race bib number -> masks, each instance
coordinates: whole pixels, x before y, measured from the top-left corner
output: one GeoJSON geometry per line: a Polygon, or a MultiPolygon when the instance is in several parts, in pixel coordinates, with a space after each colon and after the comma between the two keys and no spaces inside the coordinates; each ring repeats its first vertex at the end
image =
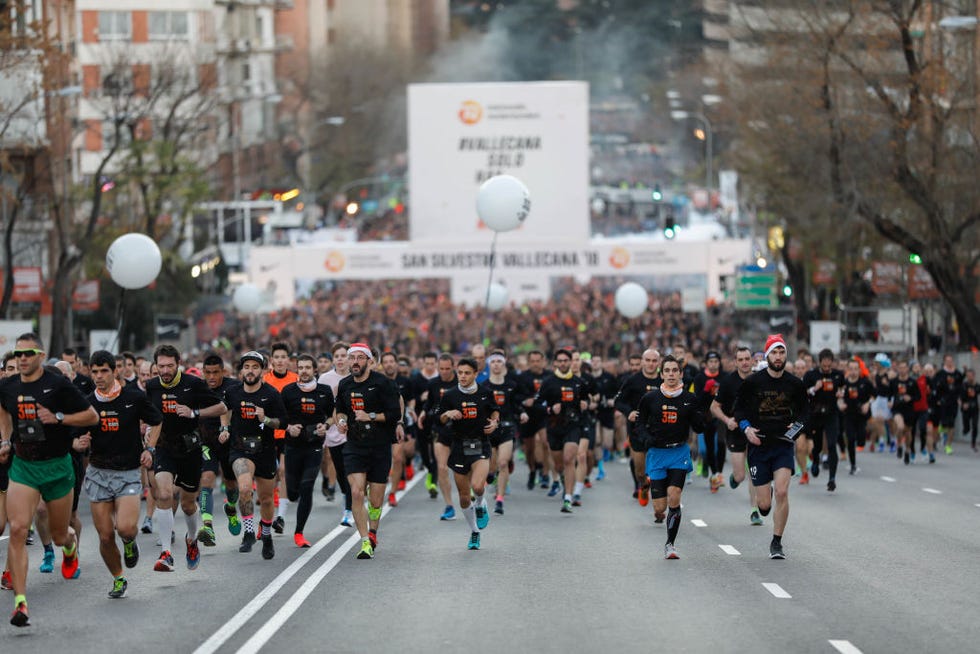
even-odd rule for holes
{"type": "Polygon", "coordinates": [[[566,403],[573,402],[575,398],[574,389],[562,387],[561,392],[561,402],[566,403]]]}
{"type": "Polygon", "coordinates": [[[477,456],[482,455],[483,451],[482,441],[479,439],[465,439],[463,442],[463,454],[467,456],[477,456]]]}
{"type": "Polygon", "coordinates": [[[463,406],[461,412],[464,419],[473,419],[477,418],[478,411],[476,406],[463,406]]]}

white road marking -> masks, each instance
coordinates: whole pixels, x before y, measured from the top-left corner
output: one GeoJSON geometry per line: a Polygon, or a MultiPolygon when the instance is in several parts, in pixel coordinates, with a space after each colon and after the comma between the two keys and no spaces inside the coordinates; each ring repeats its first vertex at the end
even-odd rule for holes
{"type": "Polygon", "coordinates": [[[980,503],[976,504],[973,506],[980,508],[980,503]]]}
{"type": "Polygon", "coordinates": [[[775,598],[786,599],[791,598],[791,595],[776,583],[762,583],[763,587],[772,594],[775,598]]]}
{"type": "Polygon", "coordinates": [[[692,519],[691,521],[694,526],[697,527],[706,527],[707,523],[704,521],[700,519],[692,519]]]}
{"type": "Polygon", "coordinates": [[[736,548],[731,545],[719,544],[719,548],[727,554],[735,556],[740,555],[740,552],[736,548]]]}
{"type": "Polygon", "coordinates": [[[936,489],[930,488],[921,488],[924,492],[937,495],[942,494],[942,491],[936,489]]]}
{"type": "Polygon", "coordinates": [[[880,476],[881,480],[887,482],[892,483],[896,482],[896,479],[892,477],[888,476],[880,476]]]}
{"type": "MultiPolygon", "coordinates": [[[[351,533],[352,528],[337,526],[298,558],[247,604],[208,638],[204,643],[194,650],[194,654],[213,654],[222,649],[223,645],[241,629],[272,600],[279,590],[323,549],[338,536],[351,533]]],[[[405,490],[395,495],[399,500],[426,476],[418,473],[413,480],[407,483],[405,490]]],[[[345,543],[337,552],[346,552],[350,545],[345,543]]],[[[355,528],[350,539],[360,540],[355,528]]],[[[383,515],[391,508],[385,503],[383,515]]]]}
{"type": "Polygon", "coordinates": [[[855,646],[848,640],[829,640],[829,642],[836,650],[842,654],[862,654],[861,650],[855,646]]]}
{"type": "MultiPolygon", "coordinates": [[[[9,538],[9,535],[2,535],[4,536],[0,536],[0,541],[1,541],[5,540],[9,538]]],[[[976,505],[979,506],[980,506],[980,505],[976,505]]]]}

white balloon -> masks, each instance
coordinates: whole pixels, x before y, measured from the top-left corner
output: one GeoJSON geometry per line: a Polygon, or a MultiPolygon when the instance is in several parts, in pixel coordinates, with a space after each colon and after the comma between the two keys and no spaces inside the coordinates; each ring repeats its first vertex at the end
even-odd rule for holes
{"type": "Polygon", "coordinates": [[[648,306],[648,295],[646,290],[640,285],[634,282],[626,282],[619,287],[615,294],[615,304],[618,311],[624,316],[628,318],[634,318],[643,314],[646,310],[648,306]]]}
{"type": "Polygon", "coordinates": [[[527,217],[531,207],[529,191],[521,181],[511,175],[499,175],[489,179],[480,186],[476,202],[476,210],[479,217],[488,227],[496,232],[502,232],[514,230],[522,224],[527,217]]]}
{"type": "Polygon", "coordinates": [[[244,283],[236,288],[233,295],[233,303],[236,309],[242,313],[254,313],[259,309],[262,299],[262,294],[260,289],[252,283],[244,283]]]}
{"type": "Polygon", "coordinates": [[[156,279],[162,267],[162,257],[158,245],[148,236],[138,233],[129,233],[119,237],[113,241],[106,254],[106,266],[112,279],[122,288],[131,290],[146,287],[156,279]]]}
{"type": "Polygon", "coordinates": [[[508,304],[509,294],[508,289],[504,286],[498,283],[490,283],[487,304],[487,309],[491,311],[497,311],[504,308],[508,304]]]}

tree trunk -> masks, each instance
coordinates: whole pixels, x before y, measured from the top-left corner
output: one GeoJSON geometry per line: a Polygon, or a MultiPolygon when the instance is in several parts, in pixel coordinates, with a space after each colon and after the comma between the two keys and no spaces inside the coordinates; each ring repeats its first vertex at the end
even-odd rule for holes
{"type": "Polygon", "coordinates": [[[5,319],[9,317],[9,308],[12,301],[12,297],[14,285],[14,280],[13,273],[14,269],[13,254],[13,233],[20,204],[16,203],[12,209],[10,209],[4,233],[5,239],[4,245],[5,263],[4,278],[2,297],[0,300],[0,317],[5,319]]]}
{"type": "Polygon", "coordinates": [[[923,265],[932,277],[935,284],[955,315],[959,329],[959,348],[980,347],[980,308],[975,302],[974,291],[966,281],[955,260],[940,258],[931,258],[924,254],[923,265]]]}

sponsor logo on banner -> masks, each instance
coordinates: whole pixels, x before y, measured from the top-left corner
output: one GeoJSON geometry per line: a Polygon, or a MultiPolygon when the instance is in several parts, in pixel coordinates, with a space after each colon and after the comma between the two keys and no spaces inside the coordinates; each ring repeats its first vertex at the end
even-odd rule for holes
{"type": "Polygon", "coordinates": [[[621,269],[625,267],[629,264],[631,257],[629,250],[623,247],[618,246],[611,249],[609,258],[609,262],[612,267],[616,269],[621,269]]]}
{"type": "Polygon", "coordinates": [[[467,100],[463,102],[458,114],[460,119],[464,124],[471,125],[478,123],[481,119],[483,115],[483,109],[479,102],[471,100],[467,100]]]}
{"type": "Polygon", "coordinates": [[[344,269],[346,261],[344,254],[336,250],[333,250],[328,253],[323,265],[328,271],[336,273],[344,269]]]}

